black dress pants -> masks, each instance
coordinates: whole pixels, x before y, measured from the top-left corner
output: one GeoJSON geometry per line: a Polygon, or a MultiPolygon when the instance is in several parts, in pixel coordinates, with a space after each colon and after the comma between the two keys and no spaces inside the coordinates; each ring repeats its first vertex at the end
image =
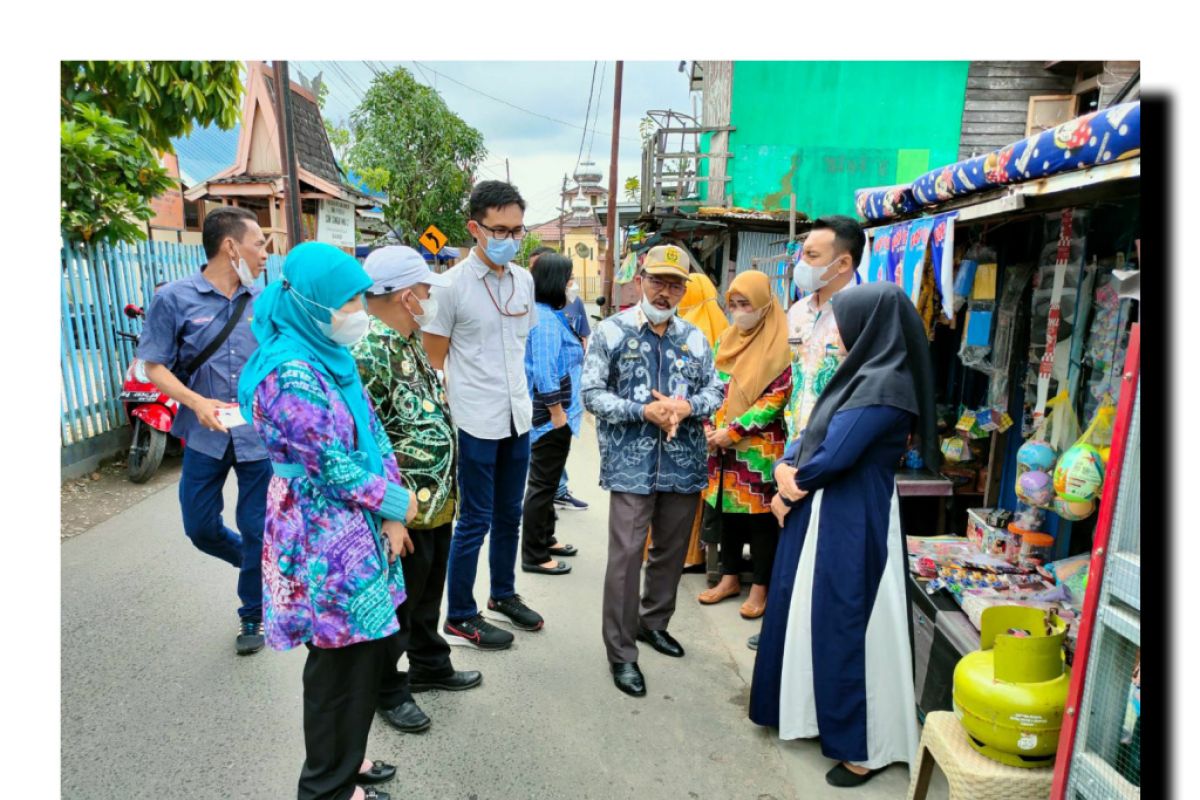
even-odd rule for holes
{"type": "Polygon", "coordinates": [[[570,426],[564,425],[545,434],[532,445],[528,480],[524,504],[522,528],[522,559],[524,564],[538,565],[551,560],[553,555],[548,550],[557,544],[555,537],[555,515],[553,503],[570,450],[572,436],[570,426]]]}
{"type": "Polygon", "coordinates": [[[773,566],[780,530],[773,513],[757,514],[735,513],[724,512],[722,516],[721,544],[720,548],[721,562],[721,574],[726,575],[740,575],[743,550],[746,543],[750,542],[753,571],[753,584],[768,585],[773,566]]]}
{"type": "Polygon", "coordinates": [[[304,700],[304,727],[306,759],[299,782],[298,800],[345,800],[353,794],[365,754],[389,642],[388,638],[358,643],[340,648],[319,648],[307,643],[308,655],[303,674],[304,700]]]}
{"type": "Polygon", "coordinates": [[[388,640],[387,662],[381,682],[378,707],[382,709],[391,709],[412,700],[409,681],[449,677],[454,671],[450,657],[450,647],[439,632],[440,609],[445,587],[452,532],[452,523],[437,528],[426,530],[408,529],[415,551],[401,558],[401,566],[405,581],[406,600],[396,609],[401,632],[388,640]],[[396,664],[406,651],[408,655],[409,672],[400,672],[396,664]]]}

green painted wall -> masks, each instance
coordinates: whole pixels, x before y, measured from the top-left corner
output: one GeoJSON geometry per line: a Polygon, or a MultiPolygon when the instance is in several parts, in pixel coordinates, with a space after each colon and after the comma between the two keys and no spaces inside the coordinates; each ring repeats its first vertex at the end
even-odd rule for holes
{"type": "Polygon", "coordinates": [[[730,175],[734,206],[762,209],[787,209],[789,192],[797,193],[797,209],[814,217],[830,213],[854,214],[854,189],[909,181],[932,168],[957,161],[969,62],[773,62],[739,61],[734,63],[731,122],[736,129],[730,136],[730,175]]]}

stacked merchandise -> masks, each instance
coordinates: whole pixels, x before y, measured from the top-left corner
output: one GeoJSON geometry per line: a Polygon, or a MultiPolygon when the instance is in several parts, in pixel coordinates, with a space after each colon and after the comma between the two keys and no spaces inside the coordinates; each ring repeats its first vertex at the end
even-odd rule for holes
{"type": "Polygon", "coordinates": [[[1089,554],[1052,561],[1053,538],[1046,541],[1045,534],[1021,533],[1020,524],[1030,524],[1028,520],[1005,511],[989,509],[970,509],[967,536],[908,537],[910,569],[927,595],[948,594],[961,609],[976,631],[980,630],[983,611],[1000,605],[1032,607],[1057,614],[1068,624],[1067,644],[1068,660],[1072,658],[1087,580],[1089,554]]]}

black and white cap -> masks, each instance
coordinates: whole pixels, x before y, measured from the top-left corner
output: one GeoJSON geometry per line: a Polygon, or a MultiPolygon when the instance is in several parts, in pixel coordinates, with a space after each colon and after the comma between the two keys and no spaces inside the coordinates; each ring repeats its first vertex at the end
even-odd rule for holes
{"type": "Polygon", "coordinates": [[[451,283],[445,275],[436,273],[430,270],[424,258],[413,248],[398,245],[388,246],[372,251],[362,265],[374,283],[367,291],[367,295],[380,296],[403,290],[418,284],[425,284],[435,287],[448,287],[451,283]]]}

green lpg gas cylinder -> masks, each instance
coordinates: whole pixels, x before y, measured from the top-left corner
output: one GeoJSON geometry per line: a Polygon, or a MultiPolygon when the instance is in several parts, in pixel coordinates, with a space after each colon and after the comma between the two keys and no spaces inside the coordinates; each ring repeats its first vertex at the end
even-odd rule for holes
{"type": "Polygon", "coordinates": [[[963,657],[954,671],[953,705],[956,716],[968,734],[972,746],[983,755],[1009,765],[1021,767],[1049,766],[1054,762],[1070,680],[1070,673],[1064,662],[1063,643],[1067,628],[1059,616],[1040,609],[1015,606],[1000,606],[984,610],[981,623],[981,649],[963,657]]]}

